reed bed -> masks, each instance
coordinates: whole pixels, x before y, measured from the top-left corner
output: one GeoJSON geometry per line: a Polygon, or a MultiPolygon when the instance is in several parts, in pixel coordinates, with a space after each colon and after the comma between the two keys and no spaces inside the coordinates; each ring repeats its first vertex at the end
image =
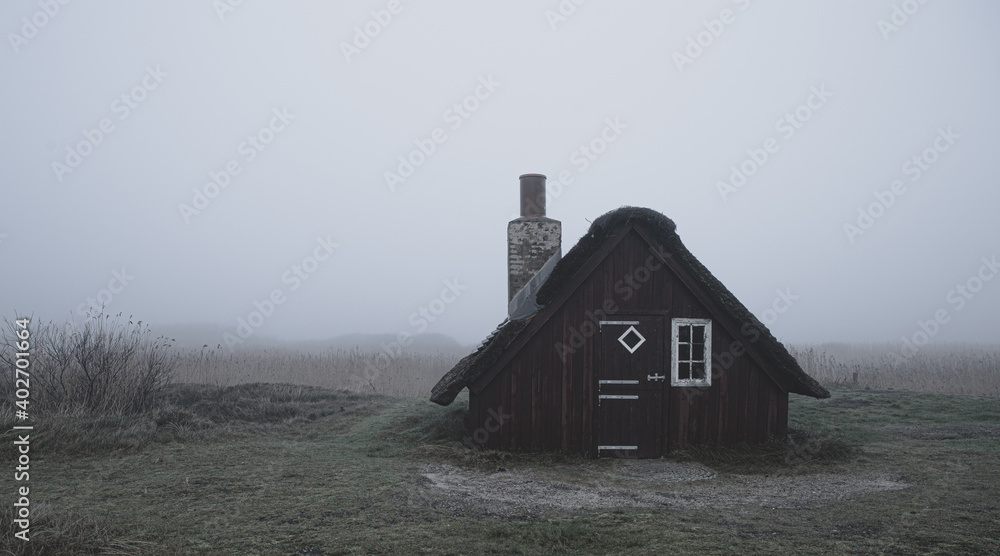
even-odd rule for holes
{"type": "Polygon", "coordinates": [[[891,389],[975,396],[1000,397],[1000,345],[984,343],[946,343],[923,346],[917,353],[905,358],[900,356],[899,344],[890,343],[871,343],[867,344],[831,344],[790,346],[789,350],[807,373],[826,385],[878,389],[891,389]]]}
{"type": "Polygon", "coordinates": [[[228,386],[250,383],[288,383],[306,386],[407,397],[429,397],[431,388],[460,359],[458,354],[442,352],[432,354],[372,352],[361,349],[329,349],[322,351],[303,351],[281,348],[260,348],[251,347],[232,351],[221,348],[182,351],[178,355],[175,378],[179,382],[228,386]]]}

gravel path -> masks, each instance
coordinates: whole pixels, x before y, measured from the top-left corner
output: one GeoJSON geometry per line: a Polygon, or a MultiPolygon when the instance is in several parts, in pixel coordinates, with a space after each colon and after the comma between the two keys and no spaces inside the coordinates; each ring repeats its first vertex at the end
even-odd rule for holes
{"type": "Polygon", "coordinates": [[[862,472],[855,474],[820,474],[781,476],[727,474],[719,476],[703,466],[657,460],[622,460],[609,469],[578,469],[580,477],[572,481],[550,477],[548,472],[536,470],[517,470],[489,473],[441,464],[426,465],[416,469],[421,478],[414,495],[423,504],[464,514],[514,518],[537,516],[548,511],[567,511],[622,507],[651,507],[671,509],[702,508],[726,508],[738,506],[761,506],[773,508],[792,508],[817,505],[879,492],[903,489],[910,486],[888,473],[862,472]]]}

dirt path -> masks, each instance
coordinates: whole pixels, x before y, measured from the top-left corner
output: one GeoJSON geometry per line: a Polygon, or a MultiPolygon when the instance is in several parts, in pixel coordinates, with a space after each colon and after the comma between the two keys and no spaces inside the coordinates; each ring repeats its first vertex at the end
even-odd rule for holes
{"type": "Polygon", "coordinates": [[[622,507],[651,507],[671,509],[704,508],[728,508],[738,506],[761,506],[775,508],[790,508],[821,505],[832,501],[853,498],[879,492],[903,489],[910,486],[889,472],[861,472],[854,474],[819,474],[784,476],[726,474],[720,476],[703,466],[657,460],[623,460],[606,469],[593,468],[578,470],[579,477],[568,479],[557,470],[517,470],[489,473],[442,464],[426,465],[416,469],[421,478],[415,495],[432,507],[451,510],[467,515],[482,515],[511,518],[536,516],[548,511],[567,511],[622,507]]]}

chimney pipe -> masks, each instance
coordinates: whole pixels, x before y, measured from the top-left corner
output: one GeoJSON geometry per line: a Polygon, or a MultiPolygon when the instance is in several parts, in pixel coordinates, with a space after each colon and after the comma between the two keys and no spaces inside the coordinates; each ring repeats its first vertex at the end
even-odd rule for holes
{"type": "Polygon", "coordinates": [[[520,215],[523,217],[546,217],[546,176],[541,174],[525,174],[520,176],[520,198],[521,210],[520,215]]]}
{"type": "Polygon", "coordinates": [[[522,316],[524,312],[534,308],[534,294],[561,256],[561,222],[546,217],[546,176],[539,174],[525,174],[520,176],[520,196],[521,216],[508,224],[508,309],[510,318],[522,316]]]}

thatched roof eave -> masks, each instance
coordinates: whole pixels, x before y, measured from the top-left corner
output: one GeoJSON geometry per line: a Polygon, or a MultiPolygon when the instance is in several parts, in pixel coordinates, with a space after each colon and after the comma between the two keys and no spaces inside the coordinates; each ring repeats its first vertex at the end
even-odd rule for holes
{"type": "MultiPolygon", "coordinates": [[[[647,208],[623,207],[597,218],[587,232],[553,269],[551,274],[536,294],[536,303],[543,308],[542,312],[559,309],[549,306],[561,291],[568,286],[590,258],[605,244],[630,225],[641,227],[667,251],[707,294],[733,321],[750,327],[757,332],[751,347],[760,357],[767,373],[786,391],[818,398],[830,397],[829,392],[804,372],[787,350],[745,306],[687,250],[676,233],[676,226],[673,221],[660,213],[647,208]]],[[[484,343],[476,352],[464,358],[440,380],[433,390],[431,400],[442,405],[449,405],[462,389],[471,385],[485,375],[537,315],[523,319],[504,322],[484,343]]]]}

